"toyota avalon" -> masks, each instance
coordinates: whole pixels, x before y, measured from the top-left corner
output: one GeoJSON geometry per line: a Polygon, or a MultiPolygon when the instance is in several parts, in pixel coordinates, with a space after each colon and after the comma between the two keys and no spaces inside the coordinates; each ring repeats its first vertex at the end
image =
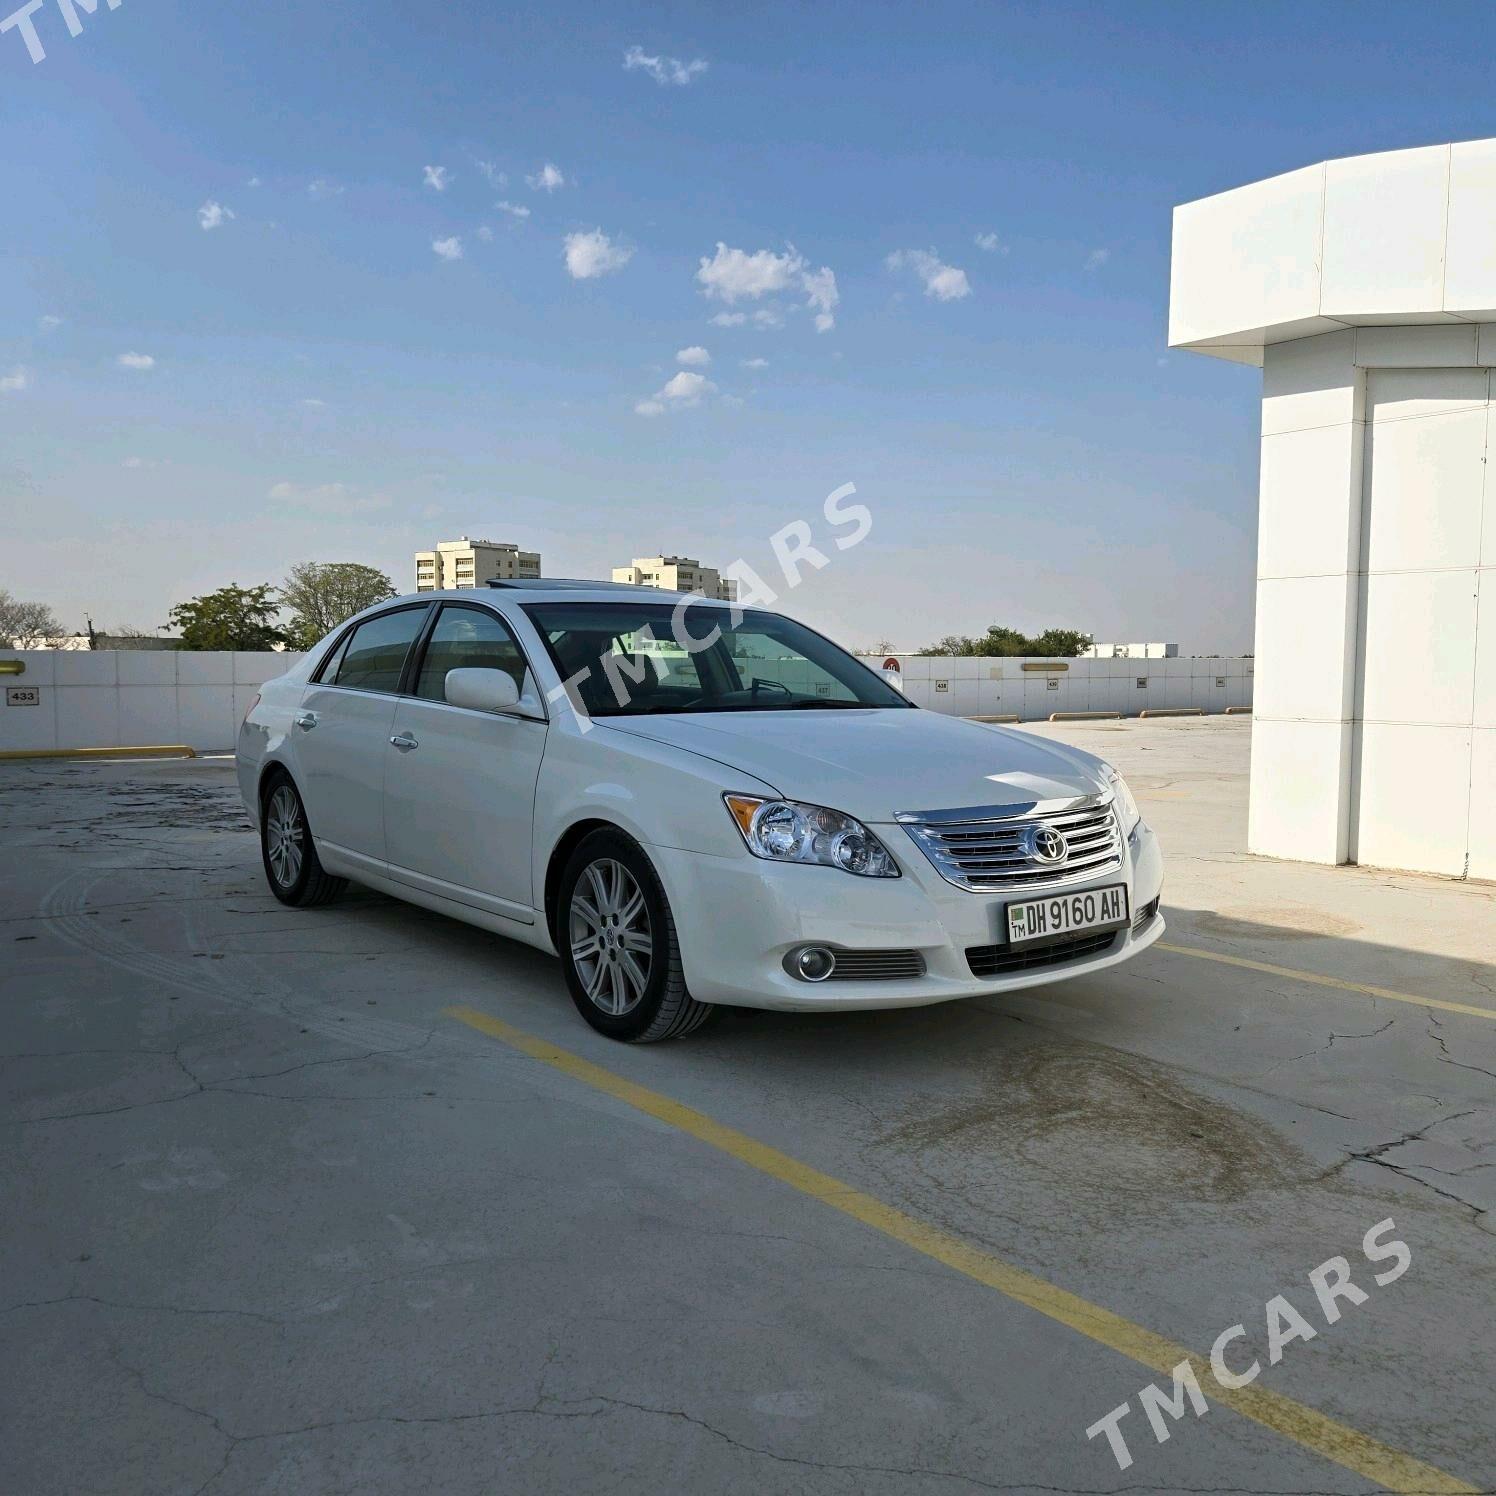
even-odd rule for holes
{"type": "Polygon", "coordinates": [[[1007,991],[1101,970],[1136,954],[1160,936],[1161,853],[1121,775],[1098,757],[1036,736],[920,710],[883,677],[807,626],[770,611],[645,588],[535,580],[397,598],[355,616],[261,690],[242,723],[236,761],[242,795],[260,831],[265,872],[275,898],[302,908],[328,902],[352,880],[558,955],[572,999],[588,1024],[616,1040],[653,1041],[690,1033],[720,1004],[805,1011],[910,1006],[1007,991]]]}

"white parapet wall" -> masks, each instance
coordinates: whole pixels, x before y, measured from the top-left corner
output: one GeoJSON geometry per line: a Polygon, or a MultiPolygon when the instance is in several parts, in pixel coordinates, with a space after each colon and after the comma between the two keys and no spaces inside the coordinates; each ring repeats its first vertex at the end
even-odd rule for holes
{"type": "Polygon", "coordinates": [[[0,651],[0,660],[20,660],[23,673],[0,676],[7,698],[0,710],[0,751],[100,748],[181,744],[201,751],[233,748],[241,719],[260,684],[290,668],[302,656],[288,652],[0,651]]]}
{"type": "Polygon", "coordinates": [[[1071,659],[898,655],[859,655],[872,668],[879,671],[888,659],[897,659],[903,692],[919,706],[959,716],[1014,714],[1024,721],[1043,721],[1056,712],[1104,711],[1133,716],[1144,710],[1198,708],[1210,714],[1251,709],[1254,662],[1252,656],[1207,656],[1142,659],[1071,659]]]}
{"type": "MultiPolygon", "coordinates": [[[[7,702],[0,710],[0,751],[127,747],[182,744],[200,751],[231,749],[252,697],[263,682],[291,668],[301,655],[275,652],[0,651],[0,660],[20,660],[24,672],[1,677],[7,702]]],[[[1132,716],[1145,709],[1200,707],[1210,713],[1251,708],[1253,660],[1248,656],[1209,656],[1157,659],[1078,659],[1066,660],[898,655],[903,692],[920,706],[955,715],[1016,715],[1024,721],[1043,721],[1055,712],[1112,711],[1132,716]]],[[[889,656],[860,656],[877,671],[889,656]]]]}

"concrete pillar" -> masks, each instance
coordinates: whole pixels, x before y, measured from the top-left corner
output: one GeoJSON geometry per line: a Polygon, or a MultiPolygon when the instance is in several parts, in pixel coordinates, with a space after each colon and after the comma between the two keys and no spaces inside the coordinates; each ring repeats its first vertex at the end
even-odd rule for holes
{"type": "Polygon", "coordinates": [[[1354,332],[1349,330],[1269,346],[1264,352],[1253,729],[1248,835],[1249,851],[1328,864],[1347,860],[1356,676],[1362,465],[1365,443],[1364,373],[1354,363],[1354,332]]]}
{"type": "Polygon", "coordinates": [[[1496,235],[1496,139],[1330,161],[1184,205],[1176,210],[1170,312],[1170,343],[1263,369],[1254,724],[1248,841],[1256,853],[1329,863],[1353,860],[1468,877],[1496,878],[1496,235]]]}

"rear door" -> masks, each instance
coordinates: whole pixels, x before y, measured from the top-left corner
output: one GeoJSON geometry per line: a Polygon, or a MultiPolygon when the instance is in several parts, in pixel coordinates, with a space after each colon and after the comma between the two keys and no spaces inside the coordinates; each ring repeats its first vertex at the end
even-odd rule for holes
{"type": "Polygon", "coordinates": [[[509,627],[490,609],[466,603],[444,603],[425,643],[409,692],[396,705],[384,780],[384,819],[389,876],[435,894],[531,924],[535,919],[531,861],[535,792],[547,731],[542,703],[525,657],[509,627]],[[489,713],[451,706],[445,699],[446,672],[461,667],[497,668],[512,674],[522,698],[514,713],[489,713]]]}
{"type": "Polygon", "coordinates": [[[331,848],[354,867],[361,863],[381,872],[385,861],[383,806],[384,777],[397,698],[413,646],[432,608],[420,603],[377,615],[358,624],[304,691],[292,730],[298,776],[311,831],[319,845],[331,848]]]}

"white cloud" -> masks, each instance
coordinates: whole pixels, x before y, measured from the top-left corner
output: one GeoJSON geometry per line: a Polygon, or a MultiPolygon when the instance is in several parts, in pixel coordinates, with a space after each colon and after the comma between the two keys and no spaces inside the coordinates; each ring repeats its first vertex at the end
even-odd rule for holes
{"type": "Polygon", "coordinates": [[[523,221],[531,216],[531,209],[524,205],[502,200],[494,204],[497,208],[517,220],[523,221]]]}
{"type": "Polygon", "coordinates": [[[145,466],[144,460],[137,456],[131,456],[123,460],[122,467],[130,470],[140,469],[145,466]]]}
{"type": "Polygon", "coordinates": [[[721,327],[731,327],[743,325],[747,319],[746,313],[740,312],[722,312],[714,315],[710,320],[713,325],[721,327]]]}
{"type": "Polygon", "coordinates": [[[710,364],[711,357],[707,349],[699,345],[693,345],[676,351],[676,361],[683,365],[695,367],[704,367],[710,364]]]}
{"type": "Polygon", "coordinates": [[[1009,246],[1002,241],[996,231],[978,232],[974,237],[974,244],[985,252],[1007,254],[1009,246]]]}
{"type": "Polygon", "coordinates": [[[600,228],[589,232],[579,232],[566,235],[564,242],[564,255],[568,271],[576,279],[593,279],[620,270],[632,258],[633,248],[616,244],[600,228]]]}
{"type": "Polygon", "coordinates": [[[1083,268],[1089,272],[1093,272],[1106,265],[1110,258],[1110,251],[1105,248],[1097,248],[1090,251],[1085,260],[1083,268]]]}
{"type": "Polygon", "coordinates": [[[546,162],[537,174],[526,176],[526,182],[533,190],[543,190],[550,193],[565,185],[566,179],[559,169],[552,163],[546,162]]]}
{"type": "Polygon", "coordinates": [[[133,352],[127,352],[118,356],[117,363],[120,367],[135,370],[151,370],[155,365],[156,359],[150,355],[133,352]]]}
{"type": "Polygon", "coordinates": [[[672,410],[691,408],[700,404],[703,398],[716,392],[717,386],[702,374],[683,369],[674,375],[652,396],[636,404],[635,413],[648,417],[658,416],[672,410]]]}
{"type": "Polygon", "coordinates": [[[508,176],[493,163],[487,161],[475,160],[474,164],[492,187],[501,188],[508,185],[508,176]]]}
{"type": "Polygon", "coordinates": [[[678,58],[647,55],[640,46],[634,45],[625,50],[623,66],[626,71],[643,70],[659,84],[685,86],[707,70],[709,65],[707,61],[699,58],[686,62],[678,58]]]}
{"type": "Polygon", "coordinates": [[[487,225],[480,225],[476,232],[477,237],[483,242],[491,242],[494,236],[492,228],[487,225]]]}
{"type": "Polygon", "coordinates": [[[807,305],[816,311],[814,322],[817,333],[829,331],[834,325],[834,310],[839,302],[839,294],[834,274],[827,266],[815,272],[807,272],[803,278],[802,285],[807,297],[807,305]]]}
{"type": "Polygon", "coordinates": [[[25,367],[17,366],[8,375],[0,376],[0,393],[16,393],[26,390],[30,383],[30,373],[25,367]]]}
{"type": "Polygon", "coordinates": [[[61,325],[63,321],[61,317],[51,314],[44,314],[38,320],[38,329],[44,333],[51,332],[61,325]]]}
{"type": "Polygon", "coordinates": [[[781,256],[766,248],[751,254],[718,241],[714,256],[701,258],[696,278],[709,298],[719,299],[731,305],[740,299],[752,299],[791,288],[804,268],[804,260],[792,250],[781,256]]]}
{"type": "Polygon", "coordinates": [[[758,309],[751,315],[754,325],[761,330],[774,330],[784,327],[784,316],[776,305],[758,309]]]}
{"type": "Polygon", "coordinates": [[[340,195],[346,190],[341,186],[324,178],[318,178],[309,183],[307,190],[309,196],[315,200],[319,200],[340,195]]]}
{"type": "Polygon", "coordinates": [[[463,258],[463,250],[461,238],[456,235],[445,239],[433,240],[431,246],[433,251],[442,259],[450,262],[459,260],[463,258]]]}
{"type": "Polygon", "coordinates": [[[253,176],[246,182],[245,186],[252,189],[259,188],[262,184],[261,179],[257,176],[253,176]]]}
{"type": "Polygon", "coordinates": [[[326,403],[324,400],[314,397],[303,398],[301,404],[305,407],[315,409],[320,409],[325,407],[326,403]]]}
{"type": "Polygon", "coordinates": [[[965,271],[942,262],[933,250],[895,251],[888,256],[885,263],[890,270],[898,270],[906,266],[911,267],[924,284],[925,295],[941,301],[959,300],[972,293],[965,271]]]}
{"type": "Polygon", "coordinates": [[[448,168],[441,166],[425,165],[423,169],[423,185],[429,187],[438,192],[445,192],[451,180],[448,168]]]}
{"type": "Polygon", "coordinates": [[[200,226],[205,232],[221,227],[226,221],[233,220],[236,216],[232,210],[214,200],[208,200],[197,210],[200,226]]]}
{"type": "MultiPolygon", "coordinates": [[[[713,257],[701,257],[696,277],[706,296],[732,305],[741,299],[755,300],[763,296],[799,289],[806,296],[806,305],[816,311],[815,323],[818,331],[828,331],[834,324],[833,310],[840,300],[834,274],[828,266],[812,271],[804,258],[790,245],[782,255],[765,248],[750,254],[718,241],[713,257]]],[[[761,327],[778,326],[783,321],[777,312],[755,313],[754,319],[761,327]]]]}
{"type": "Polygon", "coordinates": [[[742,361],[742,367],[749,369],[759,370],[769,366],[769,360],[762,357],[756,357],[742,361]]]}

